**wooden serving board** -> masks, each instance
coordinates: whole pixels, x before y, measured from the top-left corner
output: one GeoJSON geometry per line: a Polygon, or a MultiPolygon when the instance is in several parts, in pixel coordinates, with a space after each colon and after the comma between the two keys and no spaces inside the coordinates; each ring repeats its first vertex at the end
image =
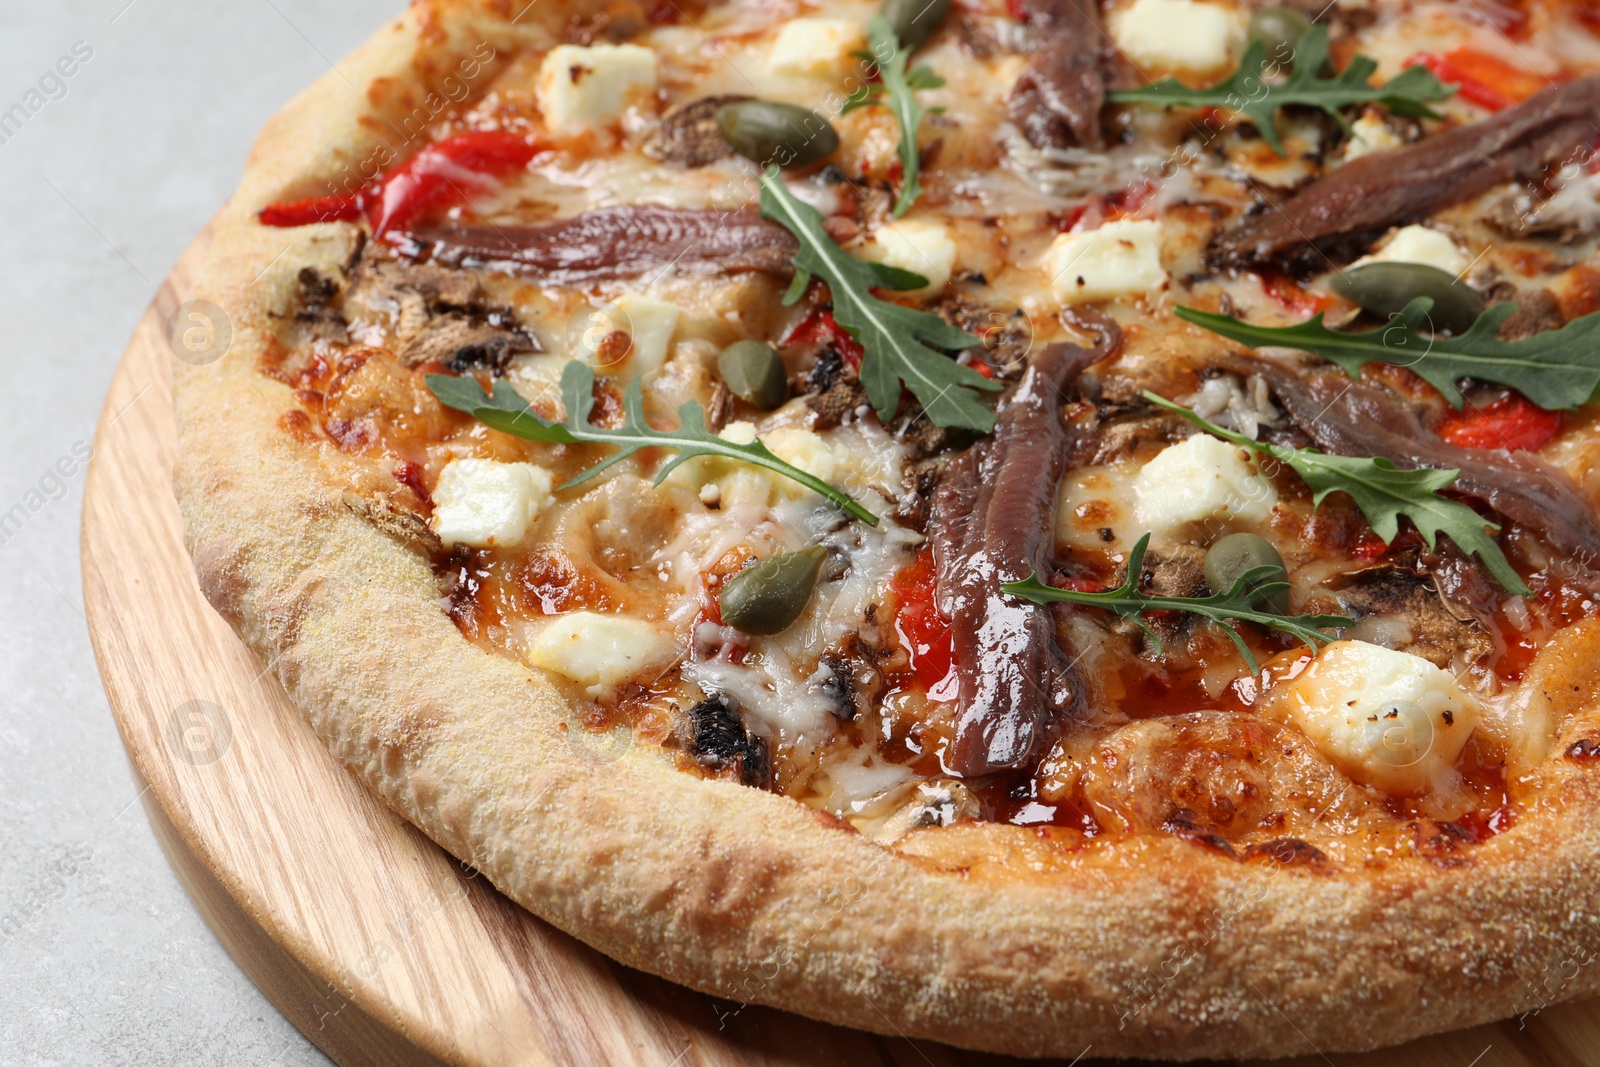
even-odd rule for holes
{"type": "MultiPolygon", "coordinates": [[[[179,262],[139,325],[105,402],[86,488],[82,542],[85,604],[100,671],[155,834],[201,913],[238,964],[292,1022],[341,1065],[455,1065],[634,1064],[662,1065],[855,1064],[949,1065],[1010,1062],[926,1042],[852,1032],[770,1009],[723,1002],[618,965],[519,908],[381,804],[334,762],[278,685],[202,599],[185,552],[171,482],[175,446],[168,320],[185,298],[207,242],[203,234],[179,262]]],[[[1364,1056],[1324,1056],[1309,1047],[1299,1064],[1478,1067],[1600,1064],[1600,1014],[1591,1001],[1364,1056]]]]}

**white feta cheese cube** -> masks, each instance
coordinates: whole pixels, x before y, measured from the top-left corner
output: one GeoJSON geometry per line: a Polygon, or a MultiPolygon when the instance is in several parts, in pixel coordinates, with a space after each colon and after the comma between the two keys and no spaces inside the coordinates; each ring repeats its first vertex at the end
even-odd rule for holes
{"type": "Polygon", "coordinates": [[[1140,470],[1134,480],[1135,512],[1139,525],[1157,537],[1181,537],[1193,524],[1206,524],[1213,532],[1263,524],[1269,520],[1279,495],[1269,479],[1261,475],[1242,448],[1206,434],[1197,434],[1163,450],[1140,470]]]}
{"type": "Polygon", "coordinates": [[[531,666],[552,671],[587,686],[612,686],[671,663],[679,655],[677,645],[670,633],[651,622],[622,616],[581,611],[553,617],[540,628],[525,649],[524,657],[531,666]]]}
{"type": "Polygon", "coordinates": [[[468,458],[451,460],[443,470],[433,494],[434,510],[429,523],[444,544],[465,544],[475,547],[504,546],[520,543],[542,506],[551,498],[552,477],[548,471],[531,463],[468,458]]]}
{"type": "Polygon", "coordinates": [[[928,279],[928,286],[908,292],[921,297],[932,297],[943,291],[953,273],[958,255],[958,248],[947,227],[936,221],[920,219],[902,219],[888,222],[878,227],[861,253],[863,258],[919,274],[928,279]]]}
{"type": "Polygon", "coordinates": [[[1112,38],[1121,51],[1138,66],[1162,72],[1171,71],[1207,72],[1217,70],[1230,64],[1236,44],[1242,36],[1239,18],[1235,13],[1220,6],[1188,0],[1136,0],[1132,4],[1115,13],[1110,20],[1112,38]]]}
{"type": "Polygon", "coordinates": [[[1356,261],[1352,266],[1372,262],[1405,262],[1429,265],[1456,276],[1462,274],[1471,262],[1448,235],[1424,225],[1414,224],[1399,228],[1379,250],[1356,261]]]}
{"type": "Polygon", "coordinates": [[[542,62],[535,86],[535,93],[548,128],[579,127],[597,128],[607,126],[618,118],[629,104],[655,88],[657,80],[657,56],[651,49],[631,44],[598,44],[592,46],[560,45],[550,50],[542,62]]]}
{"type": "Polygon", "coordinates": [[[1429,790],[1447,776],[1482,715],[1477,701],[1459,687],[1452,674],[1415,655],[1357,641],[1339,641],[1325,647],[1310,666],[1291,682],[1286,697],[1288,714],[1322,754],[1354,780],[1393,795],[1412,795],[1429,790]]]}
{"type": "Polygon", "coordinates": [[[768,53],[768,67],[777,74],[830,78],[841,76],[859,61],[851,54],[866,48],[866,38],[860,23],[840,19],[807,17],[793,19],[783,25],[775,37],[768,53]]]}
{"type": "Polygon", "coordinates": [[[1162,231],[1159,223],[1152,220],[1121,219],[1107,223],[1092,231],[1062,234],[1055,239],[1045,256],[1045,266],[1053,293],[1064,304],[1094,301],[1153,290],[1163,285],[1167,277],[1160,258],[1162,231]]]}

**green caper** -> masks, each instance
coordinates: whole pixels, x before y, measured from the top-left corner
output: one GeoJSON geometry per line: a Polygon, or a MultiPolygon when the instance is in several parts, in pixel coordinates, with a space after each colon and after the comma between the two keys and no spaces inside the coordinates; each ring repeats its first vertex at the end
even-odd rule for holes
{"type": "Polygon", "coordinates": [[[1398,261],[1377,261],[1349,268],[1335,277],[1331,285],[1335,291],[1368,311],[1381,315],[1393,315],[1416,297],[1430,297],[1433,301],[1428,320],[1434,329],[1458,334],[1466,331],[1484,310],[1485,302],[1478,293],[1446,271],[1426,264],[1398,261]]]}
{"type": "Polygon", "coordinates": [[[952,5],[952,0],[884,0],[880,12],[896,35],[905,51],[914,51],[943,23],[952,5]]]}
{"type": "Polygon", "coordinates": [[[716,112],[715,120],[724,137],[736,153],[763,166],[775,164],[781,167],[804,166],[820,161],[833,153],[839,147],[839,138],[834,126],[815,112],[798,105],[755,99],[726,104],[716,112]]]}
{"type": "MultiPolygon", "coordinates": [[[[1250,533],[1234,533],[1220,538],[1207,551],[1203,567],[1204,577],[1212,592],[1217,595],[1231,590],[1235,582],[1254,568],[1270,565],[1275,572],[1263,582],[1255,582],[1252,589],[1268,582],[1286,581],[1286,568],[1280,553],[1265,539],[1250,533]]],[[[1288,589],[1275,590],[1261,603],[1261,607],[1286,615],[1289,609],[1288,589]]]]}
{"type": "Polygon", "coordinates": [[[720,353],[717,362],[718,370],[723,380],[734,395],[762,410],[770,410],[779,406],[787,399],[786,369],[776,350],[768,344],[755,340],[743,340],[731,344],[720,353]]]}
{"type": "Polygon", "coordinates": [[[778,555],[745,568],[725,583],[718,599],[723,623],[745,633],[759,635],[770,635],[782,632],[797,620],[808,604],[828,554],[827,550],[819,545],[796,552],[778,555]]]}
{"type": "Polygon", "coordinates": [[[1295,48],[1301,36],[1311,28],[1311,22],[1301,12],[1285,7],[1275,7],[1259,10],[1251,17],[1248,27],[1248,37],[1252,40],[1259,40],[1264,47],[1267,59],[1286,69],[1292,67],[1295,48]]]}

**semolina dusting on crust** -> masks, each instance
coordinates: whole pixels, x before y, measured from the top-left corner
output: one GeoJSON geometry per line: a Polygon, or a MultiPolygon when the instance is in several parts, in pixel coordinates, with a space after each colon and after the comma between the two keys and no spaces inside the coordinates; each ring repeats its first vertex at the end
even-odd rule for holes
{"type": "Polygon", "coordinates": [[[232,349],[214,365],[181,368],[176,393],[181,439],[176,489],[204,593],[271,668],[338,758],[407,819],[531,911],[620,961],[734,1001],[767,1003],[838,1024],[1020,1055],[1120,1055],[1174,1059],[1368,1049],[1600,991],[1600,970],[1570,966],[1600,951],[1600,784],[1590,767],[1562,755],[1577,738],[1600,737],[1596,623],[1572,628],[1536,667],[1555,702],[1559,732],[1520,821],[1451,865],[1413,855],[1370,869],[1242,861],[1176,836],[1136,838],[1115,847],[1066,852],[1015,825],[969,824],[918,831],[890,849],[796,802],[757,789],[683,774],[649,745],[631,745],[617,759],[582,741],[568,703],[543,676],[467,643],[442,610],[434,574],[414,545],[362,517],[360,467],[337,470],[301,444],[279,418],[293,407],[289,389],[256,369],[272,316],[287,307],[299,266],[339,255],[350,235],[343,223],[270,231],[253,214],[272,200],[317,194],[380,147],[458,59],[487,43],[503,56],[518,42],[543,41],[579,4],[547,0],[513,23],[517,3],[441,3],[419,3],[277,115],[259,138],[240,189],[223,214],[199,295],[225,308],[235,330],[232,349]]]}

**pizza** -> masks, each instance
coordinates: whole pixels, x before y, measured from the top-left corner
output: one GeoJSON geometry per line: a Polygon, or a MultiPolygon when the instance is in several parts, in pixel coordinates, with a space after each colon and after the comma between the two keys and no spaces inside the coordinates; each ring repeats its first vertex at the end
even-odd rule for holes
{"type": "Polygon", "coordinates": [[[422,0],[270,121],[216,230],[198,296],[229,341],[179,353],[177,494],[201,589],[286,688],[335,756],[390,806],[525,907],[618,960],[716,995],[856,1027],[1023,1055],[1252,1056],[1364,1049],[1526,1011],[1600,989],[1600,492],[1600,203],[1600,17],[1582,0],[1357,0],[1275,6],[1213,0],[422,0]]]}

